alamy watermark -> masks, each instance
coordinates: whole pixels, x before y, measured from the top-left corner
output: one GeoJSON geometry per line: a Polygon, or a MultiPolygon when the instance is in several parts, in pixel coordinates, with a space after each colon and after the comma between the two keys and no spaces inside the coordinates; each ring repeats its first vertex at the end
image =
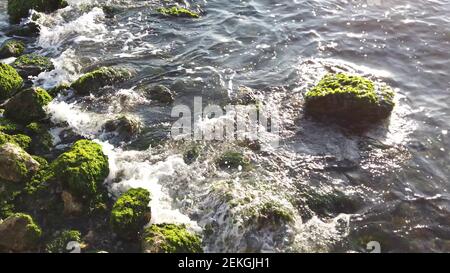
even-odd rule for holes
{"type": "Polygon", "coordinates": [[[223,106],[215,105],[208,105],[203,108],[203,102],[201,97],[194,97],[193,109],[186,105],[177,105],[173,107],[171,114],[173,118],[178,118],[171,127],[171,135],[174,140],[194,140],[217,141],[242,141],[246,140],[263,142],[274,148],[278,147],[279,143],[280,121],[279,111],[273,106],[268,106],[261,103],[248,105],[233,105],[231,104],[223,106]]]}

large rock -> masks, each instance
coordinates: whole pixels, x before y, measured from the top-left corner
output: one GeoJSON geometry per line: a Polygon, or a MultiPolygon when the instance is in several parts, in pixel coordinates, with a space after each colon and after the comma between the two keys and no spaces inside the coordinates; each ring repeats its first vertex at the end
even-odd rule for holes
{"type": "Polygon", "coordinates": [[[40,227],[36,225],[31,216],[21,213],[17,213],[10,216],[0,223],[0,249],[7,251],[21,252],[24,251],[34,250],[36,247],[42,234],[40,227]]]}
{"type": "Polygon", "coordinates": [[[114,136],[113,138],[118,140],[127,142],[133,139],[137,135],[139,134],[141,127],[139,121],[136,120],[130,117],[122,116],[116,119],[107,121],[103,126],[103,131],[108,134],[113,134],[114,136]]]}
{"type": "Polygon", "coordinates": [[[5,58],[13,57],[17,57],[21,55],[24,51],[25,49],[25,45],[23,42],[13,39],[12,39],[5,41],[0,47],[0,59],[5,58]]]}
{"type": "Polygon", "coordinates": [[[28,150],[32,141],[32,140],[29,136],[21,134],[11,135],[0,132],[0,145],[7,144],[5,143],[10,143],[18,145],[20,147],[25,150],[28,150]]]}
{"type": "Polygon", "coordinates": [[[51,163],[50,168],[53,174],[53,178],[62,183],[63,188],[69,192],[75,198],[88,206],[105,190],[103,184],[109,173],[108,157],[102,152],[102,147],[98,144],[89,140],[78,140],[69,151],[62,154],[54,161],[51,163]]]}
{"type": "Polygon", "coordinates": [[[46,71],[50,71],[54,69],[54,65],[51,60],[47,57],[43,56],[33,53],[29,54],[26,54],[19,57],[11,64],[16,69],[20,76],[26,79],[30,76],[37,76],[41,73],[46,71]]]}
{"type": "Polygon", "coordinates": [[[39,169],[40,165],[35,159],[18,146],[10,143],[7,143],[0,146],[0,179],[13,182],[23,182],[30,178],[35,172],[39,169]]]}
{"type": "Polygon", "coordinates": [[[41,88],[31,88],[24,90],[17,94],[6,103],[4,115],[8,118],[19,123],[23,124],[27,124],[34,121],[39,121],[46,118],[47,116],[45,108],[52,100],[51,96],[45,90],[41,88]]]}
{"type": "Polygon", "coordinates": [[[394,106],[394,93],[392,89],[387,86],[375,83],[363,77],[348,75],[339,73],[326,75],[315,87],[306,93],[305,98],[305,111],[307,115],[318,118],[327,118],[347,122],[368,122],[388,118],[394,106]]]}
{"type": "Polygon", "coordinates": [[[184,225],[166,224],[154,224],[145,229],[142,241],[142,251],[145,253],[199,253],[203,252],[201,244],[201,238],[197,235],[190,233],[184,225]]]}
{"type": "Polygon", "coordinates": [[[97,69],[85,74],[78,79],[72,83],[71,87],[75,90],[78,95],[88,95],[99,90],[103,87],[119,83],[131,78],[132,74],[130,70],[124,68],[114,67],[101,67],[97,69]]]}
{"type": "Polygon", "coordinates": [[[10,18],[10,23],[20,23],[21,19],[29,16],[29,10],[33,9],[40,12],[52,12],[58,9],[66,7],[69,4],[64,0],[8,0],[8,7],[7,11],[10,18]]]}
{"type": "Polygon", "coordinates": [[[149,205],[150,199],[150,194],[146,189],[140,188],[130,189],[121,196],[117,200],[113,207],[110,220],[113,231],[123,238],[136,238],[138,234],[143,228],[151,219],[151,211],[149,205]]]}
{"type": "Polygon", "coordinates": [[[8,98],[14,94],[15,92],[21,88],[23,84],[23,80],[14,68],[7,64],[4,64],[0,63],[0,101],[8,98]]]}
{"type": "Polygon", "coordinates": [[[185,8],[176,6],[172,6],[174,7],[165,8],[167,7],[161,7],[157,8],[157,12],[158,12],[163,15],[168,16],[178,17],[191,18],[199,18],[200,16],[199,14],[195,12],[185,8]]]}

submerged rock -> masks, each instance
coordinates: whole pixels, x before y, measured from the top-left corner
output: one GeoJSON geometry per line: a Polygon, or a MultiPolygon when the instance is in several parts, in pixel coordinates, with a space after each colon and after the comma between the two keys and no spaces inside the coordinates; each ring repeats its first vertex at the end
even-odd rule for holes
{"type": "Polygon", "coordinates": [[[4,113],[5,117],[22,124],[27,124],[34,121],[39,121],[48,117],[44,108],[46,106],[51,102],[52,98],[44,89],[40,88],[34,88],[34,87],[22,91],[9,100],[5,105],[5,111],[4,113]]]}
{"type": "Polygon", "coordinates": [[[24,182],[31,177],[39,170],[40,164],[30,155],[17,145],[9,143],[7,143],[0,146],[0,179],[12,182],[24,182]]]}
{"type": "Polygon", "coordinates": [[[0,59],[5,58],[13,57],[17,57],[24,53],[25,48],[25,44],[19,40],[11,39],[6,41],[0,46],[0,59]]]}
{"type": "Polygon", "coordinates": [[[250,167],[250,159],[241,153],[240,152],[228,151],[221,155],[216,161],[217,165],[221,168],[226,169],[237,169],[239,168],[246,169],[250,167]]]}
{"type": "Polygon", "coordinates": [[[107,121],[103,126],[104,132],[109,133],[114,133],[120,141],[124,141],[126,142],[130,141],[134,137],[139,134],[141,127],[139,121],[126,116],[122,116],[116,119],[107,121]]]}
{"type": "Polygon", "coordinates": [[[78,95],[87,95],[92,92],[95,92],[101,89],[102,87],[119,83],[129,79],[132,77],[132,72],[128,69],[116,67],[102,67],[95,70],[85,74],[78,79],[72,83],[71,88],[75,90],[78,95]]]}
{"type": "Polygon", "coordinates": [[[146,89],[142,92],[144,92],[146,97],[150,98],[152,100],[157,101],[163,103],[170,103],[174,102],[175,98],[175,93],[165,86],[163,85],[158,85],[146,89]]]}
{"type": "Polygon", "coordinates": [[[137,188],[129,190],[119,197],[113,207],[110,220],[113,231],[123,238],[136,238],[138,234],[143,228],[151,219],[151,211],[149,205],[151,198],[148,190],[141,188],[137,188]]]}
{"type": "Polygon", "coordinates": [[[23,80],[18,73],[14,68],[7,64],[0,63],[0,101],[3,100],[7,99],[11,96],[22,87],[23,83],[23,80]]]}
{"type": "Polygon", "coordinates": [[[91,202],[97,200],[99,196],[103,194],[104,190],[103,183],[109,173],[108,157],[103,154],[102,147],[98,144],[89,140],[78,140],[69,151],[62,154],[54,161],[51,163],[50,168],[53,178],[61,183],[64,189],[70,193],[76,198],[85,204],[91,205],[91,202]]]}
{"type": "Polygon", "coordinates": [[[81,243],[81,233],[77,230],[62,230],[64,231],[58,233],[50,242],[48,242],[45,248],[45,251],[49,253],[66,253],[70,251],[67,248],[69,242],[76,242],[81,243]]]}
{"type": "Polygon", "coordinates": [[[41,73],[46,71],[50,71],[54,69],[54,65],[51,60],[47,57],[43,56],[34,53],[26,54],[21,56],[15,60],[11,65],[16,69],[20,76],[26,79],[30,76],[37,76],[41,73]]]}
{"type": "Polygon", "coordinates": [[[142,241],[142,251],[145,253],[199,253],[203,252],[201,244],[201,238],[197,235],[190,233],[184,225],[166,224],[154,224],[145,229],[142,241]]]}
{"type": "Polygon", "coordinates": [[[394,93],[392,89],[386,86],[380,86],[369,80],[363,77],[347,75],[342,73],[336,74],[328,74],[312,89],[305,94],[305,113],[311,116],[321,118],[331,118],[340,121],[370,122],[388,118],[394,106],[394,93]]]}
{"type": "Polygon", "coordinates": [[[199,14],[195,12],[185,8],[175,6],[173,7],[167,8],[163,7],[157,8],[157,12],[166,16],[182,17],[189,18],[199,18],[200,16],[199,14]]]}
{"type": "Polygon", "coordinates": [[[11,23],[20,23],[21,19],[29,16],[29,10],[33,9],[40,12],[45,12],[47,13],[52,12],[58,9],[66,7],[69,4],[64,0],[8,0],[8,6],[7,10],[11,23]]]}
{"type": "Polygon", "coordinates": [[[40,227],[33,221],[32,217],[26,214],[21,213],[17,213],[10,216],[0,223],[0,249],[17,252],[32,250],[36,248],[40,238],[42,234],[40,227]]]}
{"type": "Polygon", "coordinates": [[[7,36],[12,36],[31,37],[35,37],[39,35],[40,31],[40,26],[36,23],[32,21],[22,25],[18,25],[10,26],[9,30],[6,33],[7,36]]]}

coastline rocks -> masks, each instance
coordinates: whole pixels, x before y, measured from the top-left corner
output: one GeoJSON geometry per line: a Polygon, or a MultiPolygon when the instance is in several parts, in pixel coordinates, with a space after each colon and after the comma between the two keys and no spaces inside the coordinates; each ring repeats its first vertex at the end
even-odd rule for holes
{"type": "Polygon", "coordinates": [[[109,173],[108,157],[104,154],[100,145],[90,140],[78,140],[69,151],[62,154],[54,161],[51,163],[50,168],[54,179],[61,183],[64,189],[68,191],[73,197],[85,204],[91,205],[93,201],[98,201],[99,195],[102,195],[104,188],[103,183],[109,173]]]}
{"type": "Polygon", "coordinates": [[[14,94],[15,92],[21,88],[23,84],[23,80],[18,73],[14,68],[7,64],[0,63],[0,101],[8,98],[14,94]]]}
{"type": "Polygon", "coordinates": [[[141,127],[139,121],[136,120],[130,117],[124,116],[119,117],[119,118],[107,121],[103,126],[103,131],[108,134],[114,134],[118,140],[127,142],[133,139],[137,135],[139,134],[141,127]]]}
{"type": "Polygon", "coordinates": [[[316,118],[332,118],[338,121],[353,122],[368,122],[381,120],[388,117],[393,109],[394,105],[394,92],[390,87],[384,86],[380,86],[369,80],[363,77],[340,73],[336,74],[328,74],[312,89],[305,94],[305,113],[316,118]]]}
{"type": "Polygon", "coordinates": [[[25,44],[19,40],[11,39],[6,41],[0,46],[0,59],[12,57],[17,57],[24,53],[25,48],[25,44]]]}
{"type": "Polygon", "coordinates": [[[244,169],[248,169],[250,166],[250,159],[241,153],[240,152],[228,151],[221,155],[216,161],[216,163],[220,168],[225,169],[237,169],[241,168],[244,169]]]}
{"type": "Polygon", "coordinates": [[[47,244],[44,250],[48,253],[66,253],[70,251],[67,248],[69,242],[76,242],[81,243],[81,233],[77,230],[63,230],[62,232],[58,232],[54,238],[49,242],[47,244]]]}
{"type": "Polygon", "coordinates": [[[151,210],[148,203],[151,201],[150,193],[148,190],[141,188],[136,188],[129,190],[119,197],[112,209],[110,221],[112,230],[122,238],[132,238],[137,237],[138,233],[143,229],[144,225],[150,221],[151,217],[151,210]]]}
{"type": "Polygon", "coordinates": [[[191,18],[199,18],[200,16],[199,14],[188,9],[180,7],[174,6],[173,7],[167,8],[163,7],[157,8],[157,10],[156,11],[163,15],[168,16],[178,17],[191,18]]]}
{"type": "Polygon", "coordinates": [[[95,92],[101,89],[102,87],[115,84],[120,83],[131,78],[133,74],[128,69],[116,67],[101,67],[83,75],[74,82],[72,83],[71,88],[75,90],[78,95],[88,95],[92,92],[95,92]]]}
{"type": "Polygon", "coordinates": [[[52,12],[58,9],[66,7],[69,4],[64,0],[8,0],[8,6],[7,11],[10,18],[10,23],[20,23],[21,19],[28,17],[30,9],[33,9],[40,12],[45,12],[47,13],[52,12]]]}
{"type": "Polygon", "coordinates": [[[41,73],[46,71],[50,71],[54,69],[54,65],[51,60],[47,57],[43,56],[33,53],[29,54],[26,54],[19,57],[11,64],[17,71],[21,77],[26,79],[30,76],[37,76],[41,73]]]}
{"type": "Polygon", "coordinates": [[[37,155],[48,155],[51,151],[53,147],[53,137],[48,130],[48,126],[36,122],[32,122],[26,126],[26,132],[32,139],[30,147],[30,152],[37,155]]]}
{"type": "Polygon", "coordinates": [[[29,250],[33,250],[36,246],[42,234],[40,227],[36,225],[31,216],[21,213],[17,213],[10,216],[0,223],[0,248],[9,251],[20,252],[29,250]]]}
{"type": "Polygon", "coordinates": [[[201,238],[197,235],[190,233],[184,225],[166,224],[153,224],[144,230],[142,242],[142,251],[145,253],[202,253],[201,238]]]}
{"type": "Polygon", "coordinates": [[[0,132],[0,145],[7,144],[5,143],[10,143],[18,145],[20,147],[25,150],[29,149],[32,140],[29,136],[21,134],[11,135],[0,132]]]}
{"type": "Polygon", "coordinates": [[[31,156],[18,146],[10,143],[7,143],[0,146],[0,179],[5,180],[11,182],[24,182],[39,170],[40,164],[31,156]]]}
{"type": "Polygon", "coordinates": [[[152,100],[154,100],[163,103],[173,103],[175,99],[175,93],[165,86],[163,85],[157,85],[152,87],[144,89],[143,91],[144,95],[152,100]]]}
{"type": "Polygon", "coordinates": [[[9,119],[22,124],[27,124],[34,121],[39,121],[48,117],[44,108],[46,106],[50,103],[52,99],[50,95],[44,89],[37,87],[39,88],[32,88],[26,89],[17,94],[8,101],[5,105],[5,109],[4,116],[9,119]]]}

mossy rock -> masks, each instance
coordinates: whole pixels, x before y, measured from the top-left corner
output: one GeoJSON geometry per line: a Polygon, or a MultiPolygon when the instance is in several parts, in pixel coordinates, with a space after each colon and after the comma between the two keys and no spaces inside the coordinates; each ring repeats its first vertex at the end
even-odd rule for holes
{"type": "Polygon", "coordinates": [[[200,15],[197,13],[186,8],[175,6],[169,8],[163,7],[157,8],[157,12],[158,12],[163,15],[168,16],[178,17],[191,18],[200,18],[200,15]]]}
{"type": "Polygon", "coordinates": [[[22,192],[24,187],[22,183],[12,183],[5,181],[0,180],[0,219],[4,219],[15,213],[17,210],[16,204],[22,192]]]}
{"type": "Polygon", "coordinates": [[[366,122],[382,120],[388,117],[392,111],[394,106],[394,93],[392,89],[387,86],[374,83],[370,80],[363,77],[340,73],[336,74],[328,74],[312,89],[305,94],[305,111],[307,115],[319,118],[329,118],[345,122],[354,121],[366,122]]]}
{"type": "Polygon", "coordinates": [[[151,200],[150,193],[148,190],[141,188],[137,188],[129,190],[120,196],[114,205],[112,210],[110,219],[112,230],[122,238],[137,238],[139,233],[143,228],[151,219],[151,211],[149,207],[149,203],[151,200]]]}
{"type": "Polygon", "coordinates": [[[343,192],[338,190],[334,190],[327,192],[319,192],[312,190],[310,190],[302,195],[306,198],[306,202],[307,206],[316,213],[321,216],[333,216],[337,215],[341,213],[351,214],[356,213],[361,206],[362,202],[355,199],[350,196],[348,196],[343,192]]]}
{"type": "Polygon", "coordinates": [[[39,121],[48,117],[44,108],[51,102],[52,98],[44,89],[37,87],[39,88],[31,88],[24,90],[17,94],[6,103],[5,108],[4,116],[7,118],[24,125],[34,121],[39,121]]]}
{"type": "Polygon", "coordinates": [[[1,133],[10,134],[15,134],[23,132],[23,126],[8,119],[3,117],[0,117],[0,131],[1,133]]]}
{"type": "Polygon", "coordinates": [[[39,35],[40,33],[40,25],[32,21],[29,22],[23,25],[14,25],[9,27],[7,32],[6,33],[7,36],[12,36],[12,37],[16,36],[23,37],[35,37],[39,35]]]}
{"type": "Polygon", "coordinates": [[[165,86],[163,85],[157,85],[149,88],[145,88],[143,91],[146,97],[150,98],[151,100],[163,103],[173,103],[175,99],[175,93],[165,86]]]}
{"type": "Polygon", "coordinates": [[[62,154],[54,161],[50,165],[53,178],[62,183],[63,188],[67,190],[77,198],[90,206],[105,192],[103,184],[109,173],[108,157],[104,154],[100,145],[90,140],[78,140],[69,151],[62,154]]]}
{"type": "Polygon", "coordinates": [[[26,79],[30,76],[37,76],[41,73],[46,71],[50,71],[54,69],[54,65],[51,60],[47,57],[33,53],[30,54],[26,54],[19,57],[11,64],[16,69],[20,76],[26,79]]]}
{"type": "Polygon", "coordinates": [[[146,253],[203,253],[201,238],[197,235],[190,233],[184,225],[166,224],[154,224],[145,229],[142,241],[142,250],[146,253]]]}
{"type": "Polygon", "coordinates": [[[30,148],[30,143],[31,145],[32,140],[29,136],[22,134],[11,135],[0,132],[0,145],[2,145],[8,143],[12,143],[17,145],[22,148],[22,149],[27,150],[30,148]]]}
{"type": "Polygon", "coordinates": [[[8,0],[8,6],[7,11],[10,18],[10,23],[20,23],[21,19],[29,16],[29,10],[33,9],[40,12],[45,12],[47,13],[52,12],[58,9],[66,7],[69,4],[64,0],[8,0]]]}
{"type": "Polygon", "coordinates": [[[30,155],[17,145],[11,143],[7,143],[0,146],[0,179],[5,181],[16,182],[25,182],[33,176],[40,168],[40,164],[30,155]]]}
{"type": "Polygon", "coordinates": [[[52,151],[53,147],[53,136],[50,134],[48,126],[41,123],[36,122],[32,122],[26,126],[26,130],[27,134],[31,136],[32,141],[30,147],[30,152],[37,155],[42,155],[46,156],[52,151]]]}
{"type": "Polygon", "coordinates": [[[52,97],[56,97],[57,95],[66,91],[70,89],[70,84],[64,83],[61,84],[52,88],[48,90],[48,92],[52,97]]]}
{"type": "Polygon", "coordinates": [[[34,250],[37,246],[42,235],[42,231],[39,226],[35,223],[33,219],[30,215],[22,213],[15,213],[7,218],[2,222],[0,224],[0,249],[7,251],[11,251],[18,252],[34,250]]]}
{"type": "Polygon", "coordinates": [[[23,80],[18,73],[14,68],[7,64],[0,63],[0,101],[3,100],[7,99],[10,97],[17,91],[21,88],[23,84],[23,80]]]}
{"type": "Polygon", "coordinates": [[[67,248],[69,242],[76,242],[81,243],[81,233],[77,230],[64,230],[60,232],[51,240],[51,241],[46,244],[45,251],[49,253],[66,253],[70,251],[67,248]]]}
{"type": "Polygon", "coordinates": [[[292,223],[294,220],[294,214],[287,208],[286,208],[281,204],[273,202],[266,202],[254,209],[252,214],[250,218],[252,223],[256,223],[259,228],[263,228],[271,226],[276,227],[286,223],[292,223]]]}
{"type": "Polygon", "coordinates": [[[131,117],[127,116],[121,116],[116,119],[110,120],[106,122],[103,126],[103,131],[109,134],[113,134],[115,140],[119,141],[123,141],[127,142],[131,140],[139,134],[141,129],[141,125],[139,121],[131,117]]]}
{"type": "Polygon", "coordinates": [[[231,151],[227,151],[219,157],[216,161],[216,163],[220,168],[225,169],[237,169],[241,167],[244,170],[248,169],[251,165],[250,159],[246,157],[243,153],[239,152],[231,151]]]}
{"type": "Polygon", "coordinates": [[[88,95],[92,92],[95,92],[101,89],[102,87],[119,83],[127,80],[132,77],[132,73],[128,69],[116,67],[101,67],[90,72],[85,74],[78,79],[72,83],[71,88],[75,90],[78,95],[88,95]]]}
{"type": "Polygon", "coordinates": [[[0,59],[12,57],[17,57],[24,53],[25,48],[25,44],[21,41],[13,39],[12,39],[5,41],[0,47],[0,59]]]}

